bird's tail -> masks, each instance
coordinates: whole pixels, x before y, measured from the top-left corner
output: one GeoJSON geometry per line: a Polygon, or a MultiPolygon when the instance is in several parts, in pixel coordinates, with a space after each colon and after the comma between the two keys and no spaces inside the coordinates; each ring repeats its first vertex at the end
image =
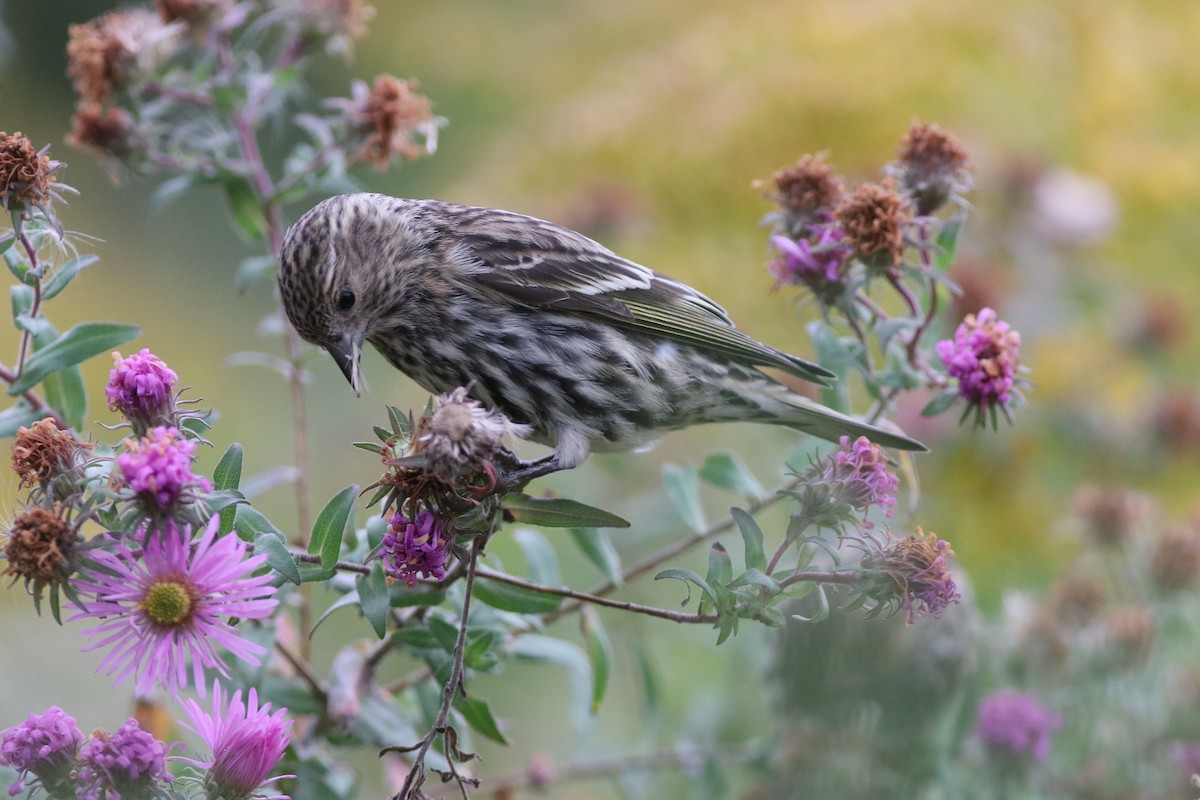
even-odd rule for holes
{"type": "Polygon", "coordinates": [[[789,392],[783,399],[787,406],[785,410],[775,415],[770,421],[790,427],[816,437],[834,442],[847,435],[853,438],[863,435],[874,443],[882,446],[911,451],[929,451],[924,444],[901,433],[887,430],[867,423],[833,410],[800,395],[789,392]]]}

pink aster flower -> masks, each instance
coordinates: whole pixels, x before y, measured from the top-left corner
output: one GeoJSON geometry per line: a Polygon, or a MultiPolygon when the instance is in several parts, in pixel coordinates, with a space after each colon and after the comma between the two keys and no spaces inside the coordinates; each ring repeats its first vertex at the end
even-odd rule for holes
{"type": "Polygon", "coordinates": [[[148,349],[143,349],[138,353],[123,359],[119,352],[112,353],[115,365],[111,371],[105,393],[110,408],[120,413],[128,419],[138,434],[143,434],[152,426],[172,423],[175,407],[174,388],[178,382],[178,375],[148,349]]]}
{"type": "Polygon", "coordinates": [[[242,638],[226,618],[259,619],[269,617],[277,604],[270,574],[250,575],[266,562],[266,554],[246,557],[247,544],[234,535],[217,536],[218,519],[214,517],[194,546],[187,526],[180,531],[170,525],[157,536],[147,536],[141,554],[135,554],[122,542],[114,552],[96,550],[90,555],[96,566],[84,572],[74,586],[85,600],[82,609],[71,618],[98,618],[102,622],[85,632],[94,640],[85,650],[111,648],[99,667],[103,673],[116,676],[115,686],[133,675],[137,692],[143,695],[159,684],[173,694],[187,685],[187,661],[191,661],[196,691],[204,696],[204,669],[209,666],[226,675],[225,663],[217,648],[223,648],[244,661],[257,665],[265,649],[242,638]]]}
{"type": "Polygon", "coordinates": [[[122,800],[148,800],[161,796],[162,782],[171,780],[166,771],[166,746],[148,732],[141,730],[137,721],[131,718],[120,728],[111,734],[101,730],[96,730],[80,748],[77,796],[78,800],[109,800],[116,797],[122,800]]]}
{"type": "Polygon", "coordinates": [[[26,789],[27,775],[33,775],[37,784],[52,796],[59,796],[72,785],[71,772],[84,737],[73,718],[57,706],[51,706],[43,715],[32,714],[24,722],[6,729],[0,735],[0,765],[6,765],[17,771],[18,779],[7,788],[12,797],[26,789]]]}
{"type": "Polygon", "coordinates": [[[983,699],[979,707],[976,733],[991,753],[1005,759],[1029,760],[1039,762],[1044,760],[1049,751],[1051,734],[1062,726],[1062,718],[1044,707],[1035,695],[1011,689],[1004,689],[992,693],[983,699]]]}
{"type": "Polygon", "coordinates": [[[852,442],[849,436],[842,436],[839,442],[840,446],[827,470],[827,478],[835,487],[835,492],[841,501],[858,510],[864,510],[876,505],[881,506],[887,516],[892,516],[897,502],[896,493],[900,479],[889,469],[887,456],[881,448],[862,435],[852,442]]]}
{"type": "MultiPolygon", "coordinates": [[[[281,759],[289,744],[292,721],[287,718],[285,707],[271,713],[271,703],[259,706],[256,690],[250,687],[244,703],[241,689],[235,692],[227,703],[219,682],[213,682],[213,711],[211,716],[192,699],[183,704],[191,723],[188,727],[195,731],[204,741],[212,755],[209,760],[202,761],[179,757],[175,757],[209,771],[206,782],[223,800],[242,800],[251,796],[265,783],[289,776],[277,776],[268,780],[268,776],[281,759]]],[[[273,797],[287,799],[286,794],[273,797]]]]}
{"type": "Polygon", "coordinates": [[[985,412],[1000,408],[1007,414],[1008,405],[1013,402],[1020,364],[1020,335],[1005,322],[998,319],[995,310],[985,308],[977,314],[968,314],[958,328],[953,339],[943,340],[936,345],[936,351],[945,365],[949,376],[957,379],[959,394],[976,412],[978,424],[983,424],[985,412]]]}
{"type": "Polygon", "coordinates": [[[158,426],[141,439],[126,442],[127,451],[116,458],[125,481],[137,496],[152,507],[167,508],[196,491],[207,492],[212,490],[212,484],[205,478],[194,475],[191,468],[196,443],[181,437],[179,430],[173,427],[158,426]]]}
{"type": "Polygon", "coordinates": [[[795,239],[780,235],[772,235],[771,241],[778,254],[777,258],[769,264],[769,269],[779,284],[785,283],[808,286],[823,302],[833,302],[846,292],[846,284],[843,272],[844,265],[851,252],[851,247],[844,243],[842,230],[834,222],[807,226],[812,233],[810,237],[795,239]]]}
{"type": "Polygon", "coordinates": [[[383,540],[381,556],[386,570],[392,578],[403,580],[411,587],[416,585],[418,576],[440,580],[446,576],[445,563],[451,541],[442,529],[442,524],[429,510],[421,510],[413,520],[402,514],[395,514],[389,521],[388,531],[383,540]]]}

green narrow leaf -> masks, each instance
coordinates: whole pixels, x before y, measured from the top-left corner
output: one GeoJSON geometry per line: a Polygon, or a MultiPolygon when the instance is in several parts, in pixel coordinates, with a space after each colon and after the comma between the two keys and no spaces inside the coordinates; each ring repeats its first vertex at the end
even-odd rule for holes
{"type": "Polygon", "coordinates": [[[78,364],[93,356],[108,351],[137,337],[140,333],[140,327],[115,323],[95,322],[75,325],[48,346],[36,352],[28,361],[20,378],[8,388],[8,393],[15,396],[35,386],[47,376],[61,369],[78,364]]]}
{"type": "MultiPolygon", "coordinates": [[[[818,363],[842,376],[848,364],[852,364],[855,360],[833,327],[822,321],[816,320],[807,324],[806,329],[816,349],[818,363]]],[[[831,386],[821,387],[819,394],[820,402],[836,411],[846,413],[849,409],[848,381],[839,379],[831,386]]]]}
{"type": "Polygon", "coordinates": [[[22,426],[28,427],[46,416],[45,411],[35,411],[23,400],[0,413],[0,437],[13,437],[22,426]]]}
{"type": "Polygon", "coordinates": [[[561,596],[548,594],[481,577],[476,580],[474,587],[474,596],[493,608],[516,613],[533,614],[549,613],[557,610],[561,605],[563,600],[561,596]]]}
{"type": "Polygon", "coordinates": [[[503,496],[502,505],[516,522],[547,527],[586,527],[625,528],[631,526],[628,521],[614,514],[576,501],[564,498],[535,498],[517,492],[503,496]]]}
{"type": "Polygon", "coordinates": [[[354,484],[347,487],[333,497],[321,511],[314,525],[308,547],[308,553],[320,555],[322,566],[328,568],[335,564],[340,554],[343,536],[355,497],[359,490],[358,484],[354,484]]]}
{"type": "Polygon", "coordinates": [[[643,711],[643,719],[652,720],[658,717],[661,711],[663,693],[658,674],[651,659],[648,655],[644,647],[636,647],[634,652],[642,698],[641,707],[643,711]]]}
{"type": "Polygon", "coordinates": [[[542,534],[526,529],[517,529],[513,534],[514,539],[521,548],[529,566],[531,580],[536,583],[547,586],[557,587],[563,585],[554,549],[542,534]]]}
{"type": "MultiPolygon", "coordinates": [[[[700,575],[690,570],[679,568],[669,568],[659,572],[655,576],[654,580],[669,579],[674,579],[697,585],[714,604],[717,598],[715,591],[700,575]]],[[[682,605],[686,605],[690,600],[690,589],[689,596],[682,605]]]]}
{"type": "Polygon", "coordinates": [[[453,706],[470,726],[483,736],[501,744],[508,744],[508,741],[501,731],[487,703],[483,701],[468,697],[464,697],[457,693],[453,706]]]}
{"type": "Polygon", "coordinates": [[[961,212],[944,222],[936,238],[937,252],[935,259],[935,263],[938,269],[944,271],[952,265],[955,258],[957,243],[965,221],[965,214],[961,212]]]}
{"type": "Polygon", "coordinates": [[[42,289],[42,302],[48,301],[59,294],[79,272],[97,262],[99,257],[93,254],[84,254],[71,259],[61,266],[45,283],[42,289]]]}
{"type": "Polygon", "coordinates": [[[612,646],[605,629],[596,611],[590,605],[582,608],[581,626],[592,671],[592,696],[590,709],[593,714],[598,710],[606,693],[613,655],[612,646]]]}
{"type": "Polygon", "coordinates": [[[22,284],[10,286],[10,304],[13,321],[15,321],[28,314],[32,307],[35,295],[34,290],[30,287],[22,284]]]}
{"type": "Polygon", "coordinates": [[[251,240],[259,240],[265,236],[268,226],[259,198],[247,180],[238,176],[226,175],[222,181],[230,214],[237,228],[251,240]]]}
{"type": "Polygon", "coordinates": [[[672,464],[664,464],[662,470],[665,491],[682,519],[693,531],[699,532],[707,526],[700,502],[698,473],[694,468],[682,467],[672,464]]]}
{"type": "Polygon", "coordinates": [[[817,596],[819,605],[816,613],[809,617],[798,614],[793,614],[792,618],[802,622],[820,622],[828,618],[830,611],[830,606],[829,601],[823,586],[818,584],[814,591],[817,596]]]}
{"type": "Polygon", "coordinates": [[[285,538],[283,533],[276,527],[260,512],[252,506],[247,504],[237,504],[233,527],[243,541],[255,541],[260,534],[268,533],[283,542],[285,538]]]}
{"type": "Polygon", "coordinates": [[[496,633],[492,630],[487,630],[480,632],[469,632],[463,656],[464,664],[471,669],[489,669],[497,663],[496,657],[489,652],[496,639],[496,633]]]}
{"type": "Polygon", "coordinates": [[[732,452],[723,451],[709,454],[699,472],[699,477],[710,484],[745,496],[752,499],[758,499],[764,496],[763,488],[738,455],[732,452]]]}
{"type": "Polygon", "coordinates": [[[623,584],[623,577],[621,569],[620,557],[607,532],[594,528],[571,528],[570,533],[576,545],[583,553],[614,585],[619,586],[623,584]]]}
{"type": "Polygon", "coordinates": [[[295,561],[288,551],[281,538],[269,532],[265,532],[258,535],[254,540],[255,553],[265,553],[267,557],[267,565],[290,582],[297,585],[301,584],[301,576],[295,561]]]}
{"type": "Polygon", "coordinates": [[[342,608],[359,604],[360,600],[357,591],[350,591],[340,597],[336,600],[315,620],[309,633],[310,637],[324,621],[328,618],[336,611],[342,608]]]}
{"type": "MultiPolygon", "coordinates": [[[[244,455],[244,449],[241,444],[235,442],[230,445],[215,468],[213,474],[213,485],[215,491],[237,491],[240,487],[244,455]]],[[[233,530],[237,513],[237,506],[229,506],[220,512],[219,533],[224,534],[233,530]]]]}
{"type": "Polygon", "coordinates": [[[276,263],[274,256],[256,256],[244,259],[239,265],[235,274],[234,281],[235,290],[241,295],[275,267],[276,263]]]}
{"type": "Polygon", "coordinates": [[[765,571],[766,567],[766,560],[763,542],[764,538],[762,530],[752,516],[740,508],[733,507],[730,511],[731,516],[739,528],[743,539],[745,551],[745,563],[747,568],[765,571]]]}
{"type": "Polygon", "coordinates": [[[594,679],[588,655],[583,649],[574,643],[553,637],[534,634],[528,634],[513,640],[507,649],[511,656],[559,665],[566,669],[570,685],[570,704],[572,720],[578,729],[586,725],[592,716],[592,701],[594,690],[594,679]]]}
{"type": "Polygon", "coordinates": [[[727,550],[718,542],[714,542],[709,549],[708,572],[705,580],[713,587],[723,587],[732,580],[732,562],[727,550]]]}
{"type": "Polygon", "coordinates": [[[375,560],[368,575],[357,577],[356,586],[363,614],[381,640],[386,633],[386,621],[391,602],[389,590],[381,561],[375,560]]]}
{"type": "MultiPolygon", "coordinates": [[[[47,376],[43,381],[44,392],[47,403],[59,412],[63,419],[71,428],[82,429],[87,413],[87,397],[82,372],[78,364],[58,370],[47,376]]],[[[37,352],[49,346],[58,338],[57,332],[48,322],[46,329],[34,335],[33,339],[37,352]]]]}
{"type": "Polygon", "coordinates": [[[960,396],[957,389],[945,389],[935,394],[931,399],[920,411],[921,416],[931,417],[943,413],[955,404],[958,400],[960,396]]]}

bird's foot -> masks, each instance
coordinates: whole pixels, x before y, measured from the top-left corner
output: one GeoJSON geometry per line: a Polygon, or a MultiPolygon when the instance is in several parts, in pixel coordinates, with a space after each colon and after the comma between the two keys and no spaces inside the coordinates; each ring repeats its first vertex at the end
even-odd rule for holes
{"type": "Polygon", "coordinates": [[[556,456],[550,455],[531,462],[517,460],[516,467],[497,476],[495,493],[501,494],[522,488],[526,484],[534,479],[566,469],[561,465],[556,456]]]}

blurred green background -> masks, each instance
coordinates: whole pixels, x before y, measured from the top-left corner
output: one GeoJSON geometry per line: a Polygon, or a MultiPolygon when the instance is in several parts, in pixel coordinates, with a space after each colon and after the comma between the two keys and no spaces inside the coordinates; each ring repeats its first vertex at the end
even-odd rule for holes
{"type": "MultiPolygon", "coordinates": [[[[906,407],[901,421],[936,448],[918,459],[920,505],[910,521],[951,540],[985,610],[996,608],[1006,588],[1044,585],[1076,547],[1068,523],[1071,494],[1080,483],[1119,483],[1144,489],[1181,517],[1193,507],[1200,470],[1200,415],[1195,400],[1200,348],[1193,320],[1200,309],[1200,71],[1196,67],[1200,4],[1189,2],[853,0],[717,2],[713,0],[418,0],[380,4],[352,63],[332,63],[319,80],[334,95],[382,71],[415,79],[447,120],[437,155],[387,173],[360,175],[370,190],[509,208],[581,227],[624,255],[690,282],[725,305],[746,331],[786,350],[812,355],[790,292],[771,292],[763,216],[770,206],[750,184],[807,152],[824,151],[852,179],[875,179],[911,120],[936,121],[965,141],[976,167],[975,209],[963,242],[964,279],[1024,333],[1024,361],[1032,370],[1031,409],[995,434],[956,427],[952,415],[927,423],[906,407]],[[1037,185],[1056,167],[1101,180],[1119,213],[1091,242],[1060,242],[1038,230],[1037,185]]],[[[237,263],[256,252],[232,235],[217,192],[201,192],[151,212],[148,181],[114,187],[93,160],[63,143],[74,99],[65,72],[66,27],[115,6],[107,2],[0,0],[0,129],[23,131],[71,165],[61,178],[83,192],[60,214],[68,228],[96,236],[101,261],[48,310],[60,329],[89,318],[142,324],[140,346],[152,347],[220,416],[201,466],[210,470],[228,442],[243,441],[250,473],[290,462],[292,439],[285,388],[276,376],[256,368],[225,365],[233,351],[277,348],[255,330],[273,303],[265,284],[239,297],[231,285],[237,263]]],[[[544,485],[635,519],[624,552],[644,552],[683,531],[656,486],[663,461],[698,463],[710,448],[736,448],[770,487],[795,443],[753,426],[728,426],[675,433],[650,454],[602,456],[544,485]]],[[[31,607],[15,587],[0,598],[0,723],[56,703],[75,710],[85,728],[124,714],[128,697],[91,672],[96,659],[80,655],[76,631],[35,624],[31,607]]],[[[310,427],[317,504],[348,483],[370,483],[380,471],[374,457],[348,446],[382,420],[384,403],[420,408],[425,395],[371,354],[366,366],[370,392],[357,401],[329,359],[312,360],[310,427]]],[[[660,658],[675,716],[699,713],[685,702],[736,679],[768,638],[746,626],[737,641],[714,653],[709,631],[686,631],[664,644],[665,623],[611,619],[624,641],[651,640],[660,658]],[[691,665],[686,680],[670,663],[691,665]]],[[[562,749],[567,721],[556,716],[522,716],[524,689],[563,683],[541,668],[509,668],[496,709],[514,721],[521,752],[562,749]]],[[[294,518],[289,491],[277,488],[258,502],[282,528],[294,518]]],[[[632,588],[628,596],[669,606],[679,601],[677,586],[632,588]]],[[[95,405],[111,364],[99,357],[84,368],[95,405]]],[[[0,480],[0,512],[10,519],[17,507],[14,479],[0,480]]],[[[635,698],[618,694],[600,716],[611,727],[635,698]]],[[[0,325],[0,360],[15,352],[15,333],[0,325]]],[[[564,577],[583,587],[597,577],[582,565],[564,577]]],[[[1087,212],[1088,201],[1067,198],[1058,210],[1087,212]]],[[[734,500],[716,495],[707,501],[715,516],[734,500]]],[[[702,551],[678,564],[702,570],[702,551]]],[[[107,409],[95,407],[100,422],[117,421],[107,409]]],[[[500,557],[520,559],[501,541],[500,557]]],[[[112,441],[99,426],[84,432],[112,441]]]]}

